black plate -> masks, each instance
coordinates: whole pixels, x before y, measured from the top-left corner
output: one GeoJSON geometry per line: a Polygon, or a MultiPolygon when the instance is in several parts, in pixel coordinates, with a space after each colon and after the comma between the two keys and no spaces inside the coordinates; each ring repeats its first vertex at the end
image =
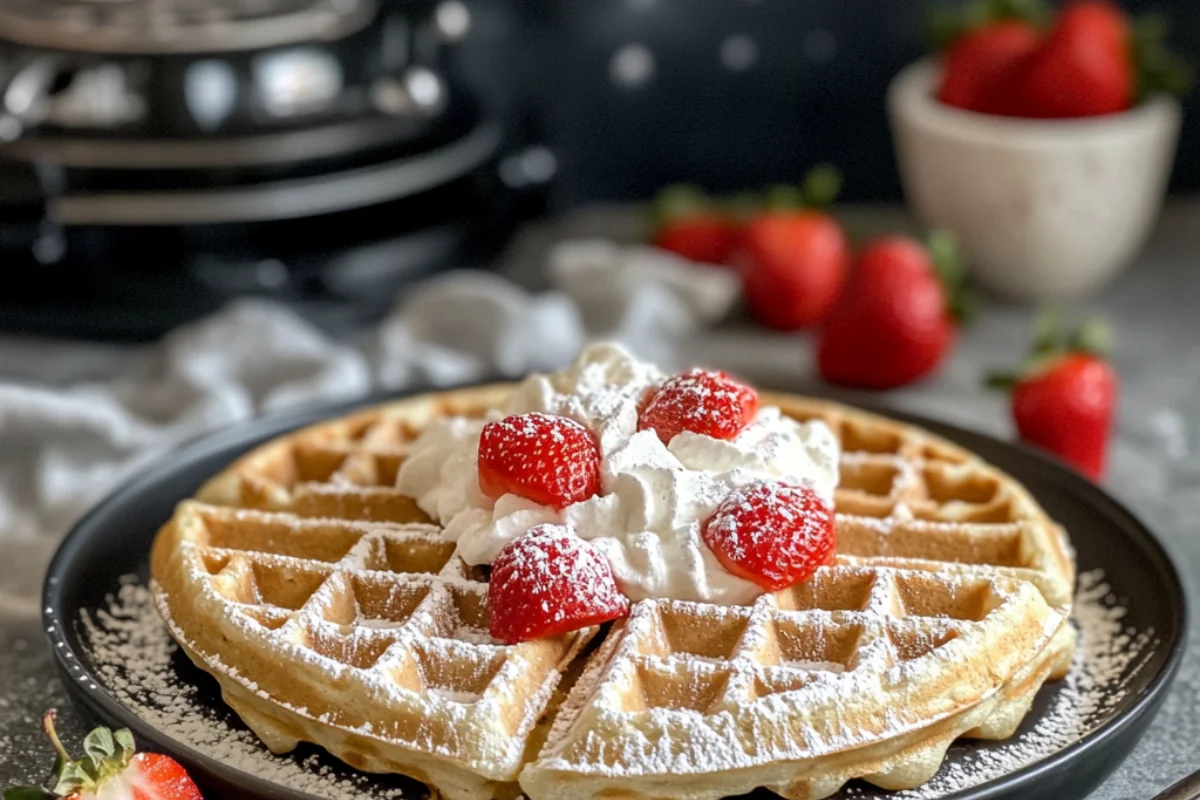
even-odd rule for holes
{"type": "MultiPolygon", "coordinates": [[[[968,447],[1024,483],[1051,514],[1070,530],[1081,572],[1101,568],[1114,594],[1128,604],[1123,624],[1139,631],[1155,631],[1142,659],[1135,660],[1118,679],[1125,687],[1118,700],[1093,716],[1091,731],[1044,759],[971,788],[943,795],[957,800],[1007,798],[1083,798],[1127,756],[1157,712],[1184,650],[1185,606],[1183,587],[1171,560],[1150,532],[1127,510],[1092,483],[1042,455],[972,432],[929,420],[888,412],[891,416],[912,422],[968,447]]],[[[49,569],[44,592],[44,621],[58,666],[73,697],[103,724],[130,727],[146,746],[175,755],[196,777],[209,797],[309,800],[318,796],[288,789],[197,752],[134,714],[102,678],[80,622],[82,612],[103,608],[123,575],[134,573],[146,580],[148,550],[156,529],[169,517],[177,501],[192,494],[202,482],[249,448],[294,428],[350,411],[357,403],[261,419],[203,438],[174,452],[120,488],[82,520],[65,539],[49,569]]],[[[227,721],[231,731],[244,729],[239,720],[221,703],[216,683],[177,654],[171,666],[179,680],[196,686],[196,699],[227,721]]],[[[427,795],[419,785],[396,778],[369,778],[361,796],[379,795],[385,788],[410,790],[414,798],[427,795]]],[[[1044,686],[1021,730],[1034,726],[1062,689],[1062,683],[1044,686]]],[[[353,772],[322,751],[303,744],[292,757],[349,774],[353,772]]],[[[946,763],[962,762],[1003,743],[964,742],[952,746],[946,763]]],[[[885,794],[858,782],[851,789],[855,797],[885,794]]]]}

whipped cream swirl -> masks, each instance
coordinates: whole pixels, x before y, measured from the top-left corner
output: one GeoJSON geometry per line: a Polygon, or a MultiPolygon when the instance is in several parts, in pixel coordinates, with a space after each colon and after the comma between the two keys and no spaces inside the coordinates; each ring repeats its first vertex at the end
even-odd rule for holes
{"type": "Polygon", "coordinates": [[[654,431],[637,431],[638,407],[646,394],[667,377],[615,344],[597,344],[586,349],[569,369],[549,375],[531,375],[514,391],[504,415],[537,412],[568,417],[587,427],[597,438],[601,451],[602,494],[559,510],[510,494],[494,500],[479,490],[477,459],[480,433],[487,420],[453,418],[433,424],[417,438],[398,476],[397,486],[443,527],[445,537],[457,542],[458,552],[469,564],[489,564],[505,545],[542,523],[566,525],[600,549],[609,560],[620,589],[632,600],[662,597],[726,604],[747,603],[763,591],[758,586],[726,571],[702,540],[701,527],[732,489],[766,478],[810,486],[831,505],[837,481],[838,444],[832,432],[820,421],[801,423],[781,415],[778,408],[764,406],[735,439],[727,441],[683,431],[664,446],[654,431]]]}

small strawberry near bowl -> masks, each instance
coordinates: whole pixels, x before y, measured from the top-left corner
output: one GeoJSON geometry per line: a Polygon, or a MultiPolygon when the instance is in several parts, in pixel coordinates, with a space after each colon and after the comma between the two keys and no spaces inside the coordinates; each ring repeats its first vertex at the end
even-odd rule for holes
{"type": "Polygon", "coordinates": [[[1108,0],[1072,0],[1051,14],[1036,2],[985,0],[968,4],[941,57],[912,64],[894,79],[887,96],[898,162],[906,197],[922,224],[955,233],[979,282],[1002,295],[1025,301],[1060,300],[1088,295],[1104,287],[1136,256],[1151,229],[1165,193],[1181,122],[1177,95],[1188,86],[1187,70],[1164,46],[1165,29],[1157,18],[1134,21],[1108,0]]]}

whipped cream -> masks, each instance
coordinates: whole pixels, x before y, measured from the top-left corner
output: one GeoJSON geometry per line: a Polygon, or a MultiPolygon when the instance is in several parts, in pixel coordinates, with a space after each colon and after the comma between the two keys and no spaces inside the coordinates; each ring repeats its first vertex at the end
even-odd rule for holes
{"type": "Polygon", "coordinates": [[[418,437],[398,475],[397,488],[416,499],[420,508],[443,526],[445,538],[457,542],[458,554],[471,564],[489,564],[505,545],[542,523],[566,525],[600,549],[609,560],[620,589],[632,600],[661,597],[725,604],[747,603],[762,591],[757,585],[729,573],[701,539],[701,526],[733,489],[766,478],[807,485],[832,505],[838,474],[839,447],[833,433],[820,421],[801,423],[783,416],[777,407],[763,407],[735,439],[727,441],[685,431],[664,445],[654,431],[637,431],[638,408],[644,396],[667,377],[655,367],[639,361],[615,343],[589,346],[569,369],[548,375],[531,375],[515,390],[505,410],[490,417],[536,412],[570,417],[594,433],[601,447],[602,494],[559,510],[510,494],[493,500],[479,490],[477,460],[480,432],[488,420],[453,418],[432,425],[418,437]]]}

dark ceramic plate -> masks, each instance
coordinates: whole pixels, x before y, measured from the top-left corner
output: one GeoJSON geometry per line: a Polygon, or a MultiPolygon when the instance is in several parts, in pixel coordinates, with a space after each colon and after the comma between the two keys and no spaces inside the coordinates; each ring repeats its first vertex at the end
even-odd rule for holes
{"type": "MultiPolygon", "coordinates": [[[[949,789],[942,797],[978,800],[998,798],[1083,798],[1127,756],[1156,713],[1179,664],[1184,645],[1185,607],[1182,585],[1172,562],[1150,532],[1128,511],[1092,483],[1043,456],[982,435],[929,420],[893,414],[951,439],[974,451],[1023,482],[1051,514],[1070,530],[1081,573],[1100,568],[1115,597],[1126,603],[1125,630],[1153,631],[1140,655],[1116,674],[1106,676],[1113,701],[1090,713],[1081,733],[1070,736],[1055,753],[966,789],[949,789]]],[[[82,615],[103,608],[123,575],[135,574],[145,581],[149,546],[158,526],[170,516],[174,505],[242,452],[288,430],[349,411],[353,406],[346,405],[257,420],[205,438],[180,449],[123,486],[82,520],[65,540],[49,568],[44,593],[44,621],[59,668],[72,695],[98,722],[131,728],[145,746],[173,754],[190,769],[210,797],[310,800],[322,795],[287,789],[178,741],[156,725],[140,718],[105,676],[80,622],[82,615]]],[[[233,734],[244,726],[222,703],[215,682],[176,653],[168,666],[178,681],[195,688],[194,699],[233,734]]],[[[969,772],[1006,743],[959,742],[950,749],[943,771],[969,772]]],[[[421,786],[398,778],[368,777],[358,790],[365,798],[400,789],[405,797],[422,798],[427,794],[421,786]]],[[[1044,686],[1021,730],[1031,731],[1066,690],[1061,682],[1044,686]]],[[[352,775],[352,771],[322,751],[303,745],[290,758],[303,760],[307,767],[352,775]]],[[[888,795],[856,781],[843,794],[856,797],[888,795]]]]}

